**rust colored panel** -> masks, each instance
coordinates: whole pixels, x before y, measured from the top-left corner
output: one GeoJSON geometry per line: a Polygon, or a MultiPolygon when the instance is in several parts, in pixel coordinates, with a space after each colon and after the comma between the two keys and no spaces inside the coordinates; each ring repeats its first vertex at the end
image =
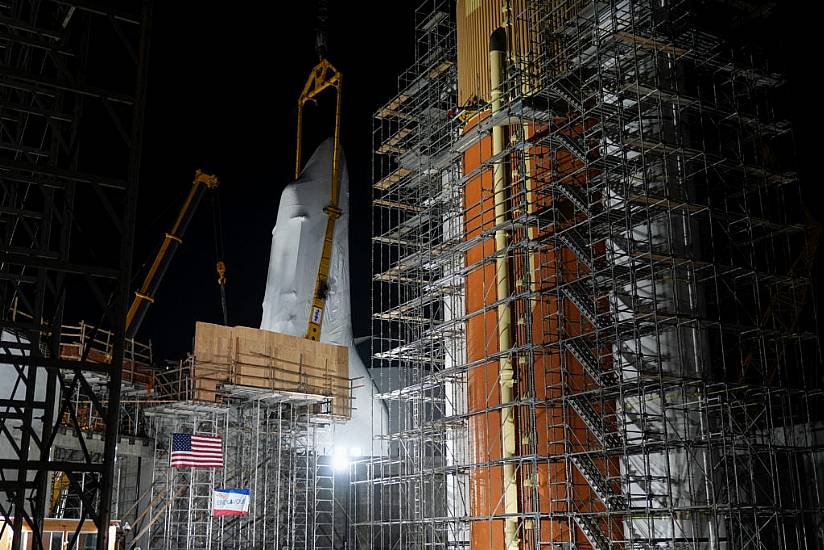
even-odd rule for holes
{"type": "MultiPolygon", "coordinates": [[[[603,511],[605,507],[572,462],[565,460],[568,453],[599,449],[599,442],[565,400],[569,395],[596,387],[577,360],[560,346],[560,339],[584,335],[594,330],[589,321],[553,287],[587,276],[587,270],[572,250],[551,244],[550,233],[565,226],[561,223],[544,228],[541,235],[515,228],[514,241],[543,238],[548,244],[527,258],[511,262],[514,291],[521,291],[534,274],[535,287],[547,290],[536,298],[514,301],[514,319],[526,319],[527,307],[533,324],[516,323],[516,346],[528,338],[539,347],[513,357],[520,383],[516,385],[517,398],[527,398],[527,380],[538,403],[533,417],[530,404],[516,406],[518,452],[542,456],[536,466],[526,462],[519,468],[519,511],[553,517],[540,520],[539,526],[527,524],[521,534],[521,549],[535,548],[528,530],[540,527],[540,544],[575,542],[579,548],[591,548],[584,534],[570,521],[569,512],[603,511]],[[537,480],[536,490],[523,484],[534,476],[537,480]]],[[[467,248],[466,264],[473,267],[466,277],[467,361],[479,363],[468,371],[468,402],[471,456],[473,464],[481,464],[470,472],[470,511],[475,518],[470,527],[470,549],[502,548],[504,539],[502,466],[492,463],[501,458],[501,411],[488,409],[501,404],[498,380],[499,362],[483,360],[498,351],[497,310],[482,311],[497,301],[494,261],[494,239],[486,238],[467,248]]],[[[592,174],[579,160],[564,150],[534,147],[528,150],[533,184],[530,213],[561,211],[567,221],[581,214],[563,199],[555,204],[548,186],[557,180],[567,185],[583,185],[592,174]]],[[[486,169],[466,182],[464,190],[465,237],[472,240],[495,226],[491,171],[486,169]]],[[[491,138],[485,137],[464,153],[464,173],[470,173],[491,156],[491,138]]],[[[614,481],[620,468],[616,460],[595,459],[596,468],[614,481]]],[[[614,401],[595,405],[595,411],[614,419],[614,401]]],[[[600,527],[620,540],[622,529],[620,520],[600,527]]],[[[597,351],[605,365],[610,360],[611,350],[608,345],[597,351]]],[[[529,133],[546,132],[546,128],[530,124],[529,133]]],[[[483,112],[468,123],[469,129],[488,114],[483,112]]],[[[604,254],[604,243],[595,243],[593,253],[604,254]]],[[[528,191],[513,187],[512,197],[528,191]]],[[[595,304],[600,311],[608,308],[607,302],[595,304]]],[[[459,18],[465,2],[458,2],[459,18]]],[[[513,204],[509,206],[516,211],[522,206],[513,204]]],[[[577,128],[571,134],[581,134],[577,128]]]]}
{"type": "Polygon", "coordinates": [[[504,540],[503,536],[504,530],[504,520],[500,519],[486,519],[482,520],[473,521],[470,526],[470,532],[471,548],[474,550],[500,550],[504,548],[504,540]]]}

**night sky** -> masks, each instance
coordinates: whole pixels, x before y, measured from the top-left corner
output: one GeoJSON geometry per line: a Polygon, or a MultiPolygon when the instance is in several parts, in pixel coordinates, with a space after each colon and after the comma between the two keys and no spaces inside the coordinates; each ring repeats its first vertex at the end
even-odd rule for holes
{"type": "MultiPolygon", "coordinates": [[[[220,177],[228,282],[230,325],[259,326],[271,238],[280,192],[293,176],[297,97],[317,59],[314,49],[315,6],[310,2],[251,3],[246,10],[224,3],[201,3],[155,2],[137,233],[134,286],[138,286],[142,265],[150,261],[188,193],[196,167],[220,177]]],[[[328,57],[344,74],[343,145],[349,168],[351,205],[350,239],[354,326],[355,337],[369,334],[370,266],[369,262],[372,113],[397,92],[397,75],[413,61],[415,0],[380,4],[379,10],[368,3],[330,2],[328,57]]],[[[220,322],[210,203],[204,200],[140,330],[139,339],[152,340],[158,357],[177,359],[190,350],[196,320],[220,322]]],[[[815,104],[812,21],[799,18],[794,2],[781,2],[762,24],[758,40],[772,62],[771,68],[787,75],[787,101],[780,108],[795,126],[798,159],[806,200],[816,218],[821,220],[822,185],[818,173],[820,115],[808,107],[815,104]]],[[[306,119],[305,158],[332,129],[332,116],[306,119]]],[[[330,92],[327,105],[335,103],[330,92]]]]}
{"type": "MultiPolygon", "coordinates": [[[[135,272],[151,259],[188,193],[196,167],[219,176],[228,279],[229,320],[232,325],[259,326],[271,240],[281,190],[293,177],[296,122],[296,102],[309,73],[318,60],[314,49],[315,7],[311,2],[255,3],[255,10],[229,9],[226,3],[201,3],[195,8],[175,2],[156,2],[154,12],[135,261],[135,272]]],[[[350,242],[352,269],[352,292],[360,306],[354,306],[354,336],[368,335],[369,262],[372,113],[397,92],[397,74],[412,62],[414,49],[414,1],[376,11],[357,4],[331,2],[329,17],[329,59],[343,74],[342,142],[349,169],[351,205],[350,242]],[[353,27],[345,24],[357,18],[353,27]]],[[[173,360],[190,351],[195,321],[221,321],[214,263],[211,204],[202,202],[139,333],[139,339],[150,339],[159,355],[173,360]]],[[[310,109],[305,122],[304,161],[333,128],[332,113],[310,109]]],[[[328,92],[321,107],[334,106],[334,92],[328,92]]]]}

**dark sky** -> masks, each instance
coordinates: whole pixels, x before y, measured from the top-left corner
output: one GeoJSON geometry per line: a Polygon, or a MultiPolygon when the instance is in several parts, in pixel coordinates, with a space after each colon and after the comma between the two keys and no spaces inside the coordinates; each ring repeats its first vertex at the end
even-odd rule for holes
{"type": "MultiPolygon", "coordinates": [[[[259,326],[271,238],[280,192],[293,176],[297,98],[317,58],[314,48],[315,6],[310,2],[253,3],[245,10],[222,3],[200,3],[196,8],[176,2],[155,2],[135,262],[135,269],[150,261],[183,202],[197,167],[216,174],[220,179],[228,281],[230,324],[259,326]]],[[[344,74],[343,143],[349,169],[352,210],[351,236],[353,296],[369,296],[369,206],[371,188],[372,112],[397,92],[397,74],[411,63],[414,47],[414,8],[417,2],[396,2],[377,11],[359,3],[330,2],[328,59],[344,74]]],[[[138,337],[152,340],[159,354],[176,359],[190,349],[196,320],[219,322],[220,315],[214,260],[211,205],[203,202],[164,280],[138,337]]],[[[305,127],[304,160],[333,127],[332,117],[313,117],[309,112],[305,127]]],[[[368,334],[368,308],[356,308],[355,336],[368,334]]],[[[334,104],[333,92],[324,98],[328,107],[334,104]]]]}
{"type": "MultiPolygon", "coordinates": [[[[253,326],[259,325],[271,236],[280,192],[293,176],[296,100],[312,66],[317,62],[314,46],[315,6],[310,2],[251,3],[246,10],[223,3],[201,3],[195,8],[180,2],[155,2],[135,264],[135,271],[151,258],[182,203],[197,167],[220,176],[228,278],[230,324],[253,326]]],[[[372,112],[396,93],[396,76],[411,63],[414,49],[414,10],[417,0],[379,4],[379,10],[369,4],[330,1],[328,57],[344,74],[343,144],[349,167],[352,210],[350,237],[354,324],[355,336],[368,335],[369,258],[372,112]]],[[[190,350],[196,320],[219,322],[210,204],[204,201],[167,275],[138,337],[151,340],[160,356],[177,359],[190,350]]],[[[787,74],[787,100],[779,107],[796,127],[798,164],[809,208],[820,221],[822,192],[818,174],[820,116],[810,106],[816,102],[812,22],[800,17],[794,2],[779,2],[772,15],[761,24],[757,39],[772,62],[772,69],[787,74]]],[[[308,155],[331,128],[331,118],[308,119],[305,149],[308,155]]]]}
{"type": "MultiPolygon", "coordinates": [[[[795,159],[789,169],[797,170],[800,178],[803,203],[818,224],[824,223],[824,187],[821,176],[822,142],[821,135],[824,119],[820,106],[821,101],[819,64],[815,59],[821,32],[817,27],[818,21],[800,8],[803,4],[798,1],[777,1],[770,15],[752,28],[751,38],[759,52],[767,59],[771,70],[783,74],[786,80],[781,90],[783,97],[773,105],[777,113],[792,124],[795,143],[795,159]]],[[[819,318],[817,330],[821,339],[824,334],[821,317],[824,312],[824,290],[820,287],[824,276],[824,242],[820,242],[815,259],[812,288],[813,298],[808,304],[815,303],[819,318]]]]}

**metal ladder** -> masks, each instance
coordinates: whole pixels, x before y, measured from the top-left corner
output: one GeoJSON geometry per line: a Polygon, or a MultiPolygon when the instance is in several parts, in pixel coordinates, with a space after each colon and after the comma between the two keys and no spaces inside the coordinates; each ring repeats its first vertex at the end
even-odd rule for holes
{"type": "Polygon", "coordinates": [[[314,487],[314,509],[313,550],[333,550],[335,539],[334,524],[335,488],[334,469],[329,456],[317,456],[315,460],[314,487]]]}
{"type": "Polygon", "coordinates": [[[290,489],[290,505],[289,514],[291,526],[289,536],[289,548],[299,549],[310,548],[311,540],[311,526],[309,520],[312,510],[312,490],[313,486],[311,477],[314,471],[313,452],[305,446],[303,449],[295,449],[292,454],[291,480],[290,489]]]}
{"type": "MultiPolygon", "coordinates": [[[[186,546],[186,550],[210,550],[212,546],[212,498],[215,485],[215,468],[189,468],[188,477],[189,484],[187,498],[188,509],[187,518],[188,524],[186,546]]],[[[218,423],[215,417],[203,420],[194,419],[192,434],[216,436],[220,434],[218,423]]]]}

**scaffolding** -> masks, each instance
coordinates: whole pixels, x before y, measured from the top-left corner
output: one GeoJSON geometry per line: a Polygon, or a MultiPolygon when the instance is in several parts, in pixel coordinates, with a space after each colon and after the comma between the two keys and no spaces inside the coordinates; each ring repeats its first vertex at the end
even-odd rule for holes
{"type": "Polygon", "coordinates": [[[339,546],[343,534],[336,531],[334,474],[330,456],[332,450],[331,427],[342,418],[332,415],[332,396],[230,384],[219,385],[215,402],[193,398],[199,394],[193,368],[194,358],[190,357],[159,377],[158,402],[146,411],[155,445],[153,479],[148,505],[134,528],[134,541],[146,540],[146,547],[153,550],[215,550],[273,548],[328,550],[339,546]],[[170,467],[170,447],[173,433],[200,434],[220,437],[223,445],[224,468],[170,467]],[[220,488],[248,489],[250,493],[249,511],[247,515],[214,517],[212,511],[213,491],[220,488]]]}
{"type": "Polygon", "coordinates": [[[805,212],[792,162],[792,131],[777,109],[784,80],[741,43],[753,8],[743,2],[460,1],[454,13],[447,2],[426,2],[416,14],[416,62],[399,77],[399,93],[375,113],[373,209],[373,376],[390,413],[389,432],[374,435],[389,442],[389,453],[352,466],[358,495],[350,499],[350,545],[365,548],[736,548],[810,548],[822,546],[824,436],[821,358],[810,279],[819,230],[805,212]],[[460,66],[479,50],[486,57],[492,32],[500,25],[505,33],[502,82],[490,84],[486,73],[463,79],[460,66]],[[471,12],[486,9],[490,16],[476,24],[484,31],[467,37],[471,12]],[[456,44],[455,20],[464,26],[462,43],[456,44]]]}
{"type": "MultiPolygon", "coordinates": [[[[112,519],[133,522],[139,510],[137,504],[141,502],[141,483],[143,459],[148,463],[151,459],[146,421],[142,413],[155,384],[152,346],[126,337],[123,352],[118,448],[115,456],[111,510],[112,519]]],[[[63,461],[80,461],[87,454],[97,461],[102,460],[104,448],[105,419],[94,403],[105,398],[109,375],[105,372],[93,372],[86,375],[86,387],[76,386],[71,394],[70,405],[63,413],[52,448],[53,459],[63,461]],[[84,442],[80,443],[77,430],[83,435],[84,442]]],[[[69,361],[84,361],[98,365],[110,363],[113,353],[115,337],[112,331],[104,330],[81,321],[76,324],[61,326],[57,340],[61,359],[69,361]]],[[[99,474],[92,472],[76,473],[77,484],[73,487],[64,472],[57,472],[49,478],[50,489],[44,516],[51,518],[81,518],[84,513],[84,493],[95,491],[99,483],[99,474]]]]}

